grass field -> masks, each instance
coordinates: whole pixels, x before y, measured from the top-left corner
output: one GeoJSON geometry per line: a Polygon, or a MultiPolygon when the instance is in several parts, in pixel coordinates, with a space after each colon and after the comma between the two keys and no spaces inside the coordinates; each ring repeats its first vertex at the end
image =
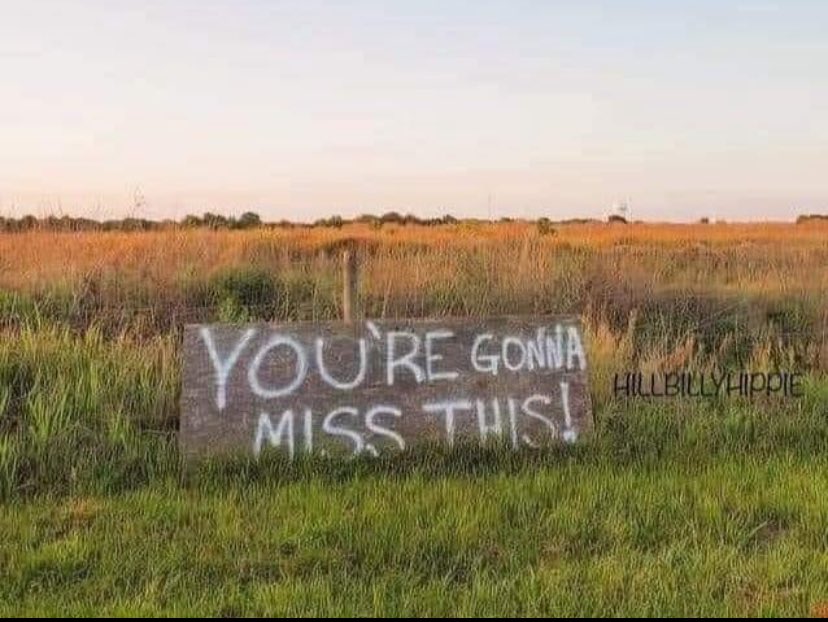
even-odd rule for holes
{"type": "Polygon", "coordinates": [[[140,614],[295,615],[810,614],[828,609],[828,225],[816,222],[800,225],[562,225],[542,230],[530,223],[281,229],[228,232],[177,230],[143,233],[26,233],[0,235],[0,553],[0,614],[140,614]],[[371,317],[477,316],[503,314],[576,313],[587,334],[596,434],[585,443],[538,454],[464,448],[449,453],[435,448],[372,461],[286,463],[281,457],[205,465],[184,473],[176,446],[181,326],[191,321],[324,320],[339,314],[339,249],[354,241],[360,250],[362,308],[371,317]],[[807,376],[802,398],[625,400],[612,396],[613,373],[678,370],[787,370],[807,376]]]}

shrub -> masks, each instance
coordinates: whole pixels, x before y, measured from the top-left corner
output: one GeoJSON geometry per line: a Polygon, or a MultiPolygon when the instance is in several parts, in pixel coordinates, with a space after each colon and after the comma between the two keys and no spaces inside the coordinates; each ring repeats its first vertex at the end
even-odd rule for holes
{"type": "Polygon", "coordinates": [[[550,235],[556,235],[557,231],[552,225],[551,221],[545,217],[540,217],[537,222],[537,229],[539,234],[543,236],[550,235]]]}

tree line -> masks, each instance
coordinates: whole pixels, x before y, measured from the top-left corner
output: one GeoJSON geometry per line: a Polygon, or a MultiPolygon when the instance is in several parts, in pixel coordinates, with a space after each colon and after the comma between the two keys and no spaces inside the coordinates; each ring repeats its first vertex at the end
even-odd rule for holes
{"type": "Polygon", "coordinates": [[[201,215],[189,214],[179,220],[154,220],[137,217],[130,217],[119,219],[97,220],[85,217],[59,216],[52,215],[39,218],[29,214],[18,218],[0,216],[0,232],[21,232],[35,230],[74,231],[149,231],[173,228],[206,228],[216,230],[241,230],[262,227],[329,227],[338,228],[350,223],[363,223],[379,227],[387,224],[410,225],[442,225],[455,224],[460,221],[451,215],[434,218],[423,219],[411,214],[403,214],[392,211],[378,216],[367,214],[351,219],[335,216],[319,219],[309,224],[285,220],[265,223],[257,212],[248,211],[237,217],[208,212],[201,215]]]}
{"type": "MultiPolygon", "coordinates": [[[[119,219],[97,220],[83,217],[55,216],[38,217],[27,215],[18,218],[0,216],[0,232],[22,232],[36,230],[61,231],[152,231],[176,228],[204,228],[216,230],[242,230],[262,227],[275,228],[323,227],[340,228],[347,224],[357,223],[379,228],[388,224],[403,226],[411,225],[428,226],[453,225],[459,223],[485,223],[494,221],[483,219],[459,219],[448,214],[434,218],[422,218],[410,213],[406,214],[390,211],[380,215],[366,214],[350,219],[335,215],[308,223],[299,223],[287,220],[265,223],[257,213],[248,211],[237,217],[207,212],[199,216],[191,214],[177,221],[171,219],[157,220],[135,217],[119,219]]],[[[540,217],[534,221],[542,234],[555,234],[554,225],[600,223],[598,219],[576,218],[559,221],[553,221],[546,217],[540,217]]],[[[803,214],[796,219],[797,224],[828,221],[828,215],[818,214],[803,214]]],[[[627,220],[617,215],[610,215],[606,222],[627,224],[627,220]]],[[[505,217],[498,220],[502,223],[515,222],[512,218],[505,217]]],[[[699,222],[710,223],[709,219],[703,218],[699,222]]]]}

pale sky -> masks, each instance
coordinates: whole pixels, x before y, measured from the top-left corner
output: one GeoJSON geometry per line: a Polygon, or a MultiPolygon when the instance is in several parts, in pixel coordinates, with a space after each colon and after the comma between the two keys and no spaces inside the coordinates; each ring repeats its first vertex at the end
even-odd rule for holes
{"type": "Polygon", "coordinates": [[[266,219],[309,220],[328,215],[396,210],[421,215],[546,217],[605,216],[615,201],[628,200],[633,218],[660,220],[733,219],[790,219],[803,212],[828,212],[828,0],[784,0],[619,0],[567,2],[552,0],[296,0],[0,0],[0,214],[65,213],[103,218],[131,214],[163,219],[211,210],[227,214],[256,210],[266,219]],[[135,213],[136,196],[145,207],[135,213]]]}

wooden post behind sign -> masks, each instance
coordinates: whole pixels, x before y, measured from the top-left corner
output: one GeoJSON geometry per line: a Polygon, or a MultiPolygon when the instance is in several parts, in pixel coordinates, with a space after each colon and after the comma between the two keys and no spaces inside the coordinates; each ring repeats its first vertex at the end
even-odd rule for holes
{"type": "Polygon", "coordinates": [[[350,248],[343,251],[342,261],[343,275],[343,296],[342,309],[343,321],[347,323],[351,323],[355,321],[359,312],[358,308],[357,291],[358,281],[356,252],[350,248]]]}

